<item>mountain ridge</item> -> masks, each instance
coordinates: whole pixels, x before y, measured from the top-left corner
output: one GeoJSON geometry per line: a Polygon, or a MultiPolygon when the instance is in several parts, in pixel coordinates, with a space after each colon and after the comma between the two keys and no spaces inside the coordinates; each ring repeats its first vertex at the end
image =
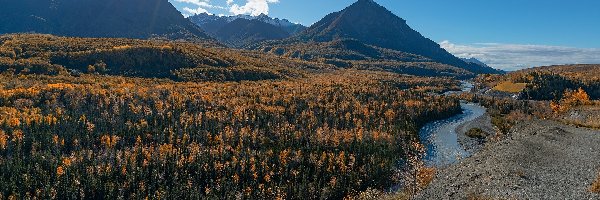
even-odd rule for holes
{"type": "Polygon", "coordinates": [[[274,40],[286,38],[290,36],[288,32],[273,25],[265,22],[254,19],[250,20],[242,18],[238,18],[231,22],[226,24],[222,27],[214,34],[217,39],[222,42],[230,46],[237,47],[242,47],[256,42],[270,40],[274,40]]]}
{"type": "Polygon", "coordinates": [[[500,73],[500,71],[487,67],[482,67],[478,65],[466,63],[440,47],[440,45],[422,35],[407,25],[406,21],[372,0],[359,0],[351,5],[340,11],[329,14],[319,21],[311,26],[301,33],[291,38],[290,40],[309,42],[326,42],[346,38],[356,39],[366,44],[423,56],[430,58],[437,62],[452,65],[463,68],[476,73],[500,73]]]}
{"type": "Polygon", "coordinates": [[[488,67],[490,66],[476,58],[472,57],[470,58],[459,58],[462,60],[468,63],[471,63],[479,65],[483,67],[488,67]]]}
{"type": "Polygon", "coordinates": [[[206,33],[186,19],[181,14],[175,7],[166,0],[107,0],[103,1],[91,0],[1,0],[2,8],[0,8],[0,33],[15,33],[32,32],[65,36],[84,37],[116,37],[142,39],[154,38],[211,40],[206,33]]]}
{"type": "Polygon", "coordinates": [[[188,19],[206,31],[210,33],[215,33],[219,29],[228,23],[230,23],[237,19],[257,20],[262,22],[267,23],[280,28],[286,31],[291,35],[297,34],[307,28],[301,24],[293,23],[286,19],[274,18],[267,15],[263,14],[257,16],[243,15],[223,16],[213,15],[205,13],[201,13],[199,14],[188,17],[188,19]]]}

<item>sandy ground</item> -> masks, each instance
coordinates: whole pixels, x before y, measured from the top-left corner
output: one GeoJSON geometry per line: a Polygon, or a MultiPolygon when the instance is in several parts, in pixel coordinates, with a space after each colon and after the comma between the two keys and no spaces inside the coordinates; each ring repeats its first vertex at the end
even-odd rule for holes
{"type": "MultiPolygon", "coordinates": [[[[477,197],[487,199],[600,199],[600,195],[588,192],[589,187],[600,169],[600,131],[570,126],[551,121],[534,120],[518,124],[513,129],[509,137],[499,142],[485,144],[482,148],[471,157],[464,159],[458,164],[439,170],[435,179],[428,188],[415,197],[415,199],[466,199],[470,197],[477,197]]],[[[469,124],[462,128],[468,129],[469,124]]]]}

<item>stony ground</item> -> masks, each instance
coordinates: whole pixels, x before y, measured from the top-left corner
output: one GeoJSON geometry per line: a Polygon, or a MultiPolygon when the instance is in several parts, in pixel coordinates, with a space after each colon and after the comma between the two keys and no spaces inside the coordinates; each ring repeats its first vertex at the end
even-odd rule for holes
{"type": "Polygon", "coordinates": [[[488,133],[488,138],[492,139],[489,136],[493,135],[498,131],[495,127],[491,122],[491,118],[489,114],[486,114],[466,123],[461,125],[457,128],[456,133],[458,134],[458,138],[459,142],[463,147],[466,150],[471,154],[473,154],[481,149],[484,145],[485,140],[481,139],[471,138],[465,135],[469,130],[474,128],[478,128],[482,130],[486,133],[488,133]]]}
{"type": "Polygon", "coordinates": [[[464,160],[460,163],[438,171],[436,178],[426,190],[416,196],[416,199],[465,199],[470,198],[493,199],[600,199],[600,195],[587,192],[600,169],[600,131],[564,125],[557,122],[538,120],[517,124],[508,138],[496,143],[489,143],[471,157],[464,160]]]}

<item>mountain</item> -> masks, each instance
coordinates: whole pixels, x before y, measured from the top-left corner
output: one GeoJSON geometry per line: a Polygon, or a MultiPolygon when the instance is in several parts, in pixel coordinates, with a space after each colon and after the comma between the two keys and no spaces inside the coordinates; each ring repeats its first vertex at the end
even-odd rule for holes
{"type": "Polygon", "coordinates": [[[268,16],[264,14],[257,16],[244,15],[224,16],[211,15],[206,13],[202,13],[192,16],[188,17],[193,23],[199,26],[204,30],[212,34],[216,33],[218,30],[227,24],[236,20],[237,19],[257,20],[266,23],[273,25],[282,29],[287,32],[291,35],[297,34],[307,28],[301,24],[293,23],[286,19],[273,18],[268,16]]]}
{"type": "Polygon", "coordinates": [[[217,34],[215,33],[224,26],[237,18],[233,19],[232,17],[224,16],[210,15],[206,13],[201,13],[187,18],[193,23],[198,26],[209,34],[213,35],[217,34]]]}
{"type": "Polygon", "coordinates": [[[226,24],[222,27],[214,34],[217,39],[222,42],[230,46],[237,47],[242,47],[250,44],[267,40],[274,40],[286,38],[290,36],[289,33],[280,28],[275,26],[256,19],[250,20],[242,18],[238,18],[238,19],[226,24]]]}
{"type": "Polygon", "coordinates": [[[92,37],[152,38],[185,39],[205,39],[210,38],[207,34],[188,20],[184,18],[176,8],[166,0],[44,0],[0,0],[0,34],[9,33],[29,32],[44,33],[65,36],[92,37]]]}
{"type": "Polygon", "coordinates": [[[489,67],[488,65],[481,61],[475,58],[459,58],[465,62],[469,63],[476,64],[483,67],[489,67]]]}
{"type": "Polygon", "coordinates": [[[339,39],[329,42],[304,42],[300,41],[292,42],[285,42],[273,40],[245,47],[267,53],[276,55],[282,58],[290,58],[322,63],[335,66],[339,68],[349,68],[362,70],[387,71],[402,74],[407,74],[421,76],[439,76],[461,78],[470,78],[475,76],[475,74],[464,69],[449,65],[435,62],[428,58],[421,56],[404,52],[368,45],[354,39],[339,39]]]}
{"type": "Polygon", "coordinates": [[[358,0],[358,1],[341,11],[330,14],[301,33],[295,36],[292,40],[308,42],[326,42],[336,40],[342,38],[350,38],[355,39],[366,44],[399,51],[424,56],[430,58],[436,62],[456,66],[475,73],[501,73],[495,69],[465,62],[444,50],[436,43],[422,35],[408,26],[405,20],[395,15],[390,11],[371,0],[358,0]]]}
{"type": "Polygon", "coordinates": [[[296,58],[300,58],[306,60],[333,59],[350,61],[365,60],[385,60],[409,62],[430,62],[432,60],[421,56],[393,50],[378,47],[365,44],[353,39],[341,39],[328,42],[300,42],[292,44],[278,44],[278,41],[271,41],[272,44],[267,47],[258,50],[285,57],[296,58]]]}
{"type": "Polygon", "coordinates": [[[291,35],[295,35],[301,32],[306,29],[306,27],[302,25],[297,23],[293,23],[286,19],[272,18],[264,14],[261,14],[261,15],[254,17],[253,18],[263,22],[271,24],[280,27],[290,34],[291,35]]]}

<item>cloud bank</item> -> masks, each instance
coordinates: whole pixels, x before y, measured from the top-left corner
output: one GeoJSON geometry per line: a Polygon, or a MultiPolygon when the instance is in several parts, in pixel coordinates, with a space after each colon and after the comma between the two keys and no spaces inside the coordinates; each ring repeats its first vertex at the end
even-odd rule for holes
{"type": "Polygon", "coordinates": [[[593,64],[600,63],[600,49],[596,48],[579,48],[559,46],[535,45],[508,44],[492,43],[479,43],[467,45],[455,44],[448,41],[442,41],[440,46],[456,56],[466,58],[476,58],[494,68],[510,71],[531,67],[552,65],[565,64],[593,64]]]}
{"type": "Polygon", "coordinates": [[[177,2],[189,4],[190,6],[194,6],[193,8],[187,7],[183,7],[184,15],[193,15],[203,13],[207,13],[212,14],[206,9],[219,9],[234,15],[247,14],[245,15],[257,16],[261,14],[269,14],[269,4],[278,3],[280,0],[245,0],[245,3],[242,5],[235,2],[235,0],[221,0],[220,4],[216,4],[215,2],[211,2],[211,0],[174,0],[177,2]],[[222,5],[224,6],[217,6],[222,5]]]}

